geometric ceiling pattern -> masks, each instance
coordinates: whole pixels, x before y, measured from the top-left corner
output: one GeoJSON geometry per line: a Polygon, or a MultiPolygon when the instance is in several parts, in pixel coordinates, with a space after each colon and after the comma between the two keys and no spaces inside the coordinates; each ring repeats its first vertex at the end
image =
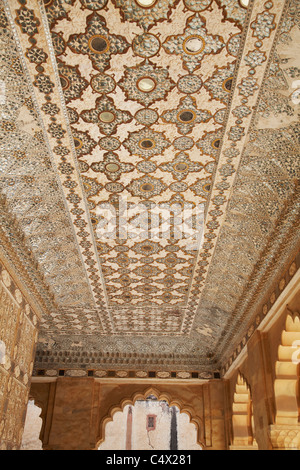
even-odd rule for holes
{"type": "Polygon", "coordinates": [[[0,4],[1,32],[1,155],[0,170],[2,203],[7,219],[16,224],[34,261],[35,274],[30,274],[43,299],[44,314],[40,342],[40,349],[54,346],[69,351],[77,344],[84,349],[153,354],[180,354],[179,369],[219,370],[254,322],[253,312],[263,297],[266,276],[277,278],[299,246],[299,235],[294,229],[299,213],[299,93],[299,14],[296,1],[196,0],[18,0],[5,0],[0,4]],[[281,260],[275,258],[280,248],[281,260]]]}

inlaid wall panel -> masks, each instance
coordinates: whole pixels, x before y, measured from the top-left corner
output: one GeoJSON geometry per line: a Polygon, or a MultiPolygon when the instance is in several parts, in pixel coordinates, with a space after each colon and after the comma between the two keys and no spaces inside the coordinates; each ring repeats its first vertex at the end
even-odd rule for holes
{"type": "Polygon", "coordinates": [[[33,368],[33,363],[39,323],[39,319],[15,281],[2,262],[0,260],[0,450],[18,449],[21,441],[27,405],[30,381],[33,368]]]}

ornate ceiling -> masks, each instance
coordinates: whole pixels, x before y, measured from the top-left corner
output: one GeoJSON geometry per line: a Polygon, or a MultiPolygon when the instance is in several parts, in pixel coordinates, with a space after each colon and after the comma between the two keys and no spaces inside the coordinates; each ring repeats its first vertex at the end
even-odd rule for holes
{"type": "Polygon", "coordinates": [[[234,0],[1,0],[0,92],[0,163],[2,226],[6,254],[13,261],[8,245],[18,254],[25,284],[44,313],[37,358],[37,368],[44,369],[88,366],[92,369],[133,369],[191,372],[202,378],[213,376],[214,371],[225,370],[230,360],[238,354],[262,319],[258,313],[283,272],[290,266],[299,248],[299,93],[300,87],[299,4],[297,0],[256,1],[234,0]],[[84,361],[83,355],[93,354],[93,360],[84,361]]]}

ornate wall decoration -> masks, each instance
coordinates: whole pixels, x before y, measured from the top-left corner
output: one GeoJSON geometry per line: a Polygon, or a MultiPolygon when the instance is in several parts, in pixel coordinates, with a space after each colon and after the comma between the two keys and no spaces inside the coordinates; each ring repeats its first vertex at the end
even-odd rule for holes
{"type": "Polygon", "coordinates": [[[1,419],[0,434],[0,446],[1,450],[12,450],[16,449],[20,446],[25,418],[25,413],[28,399],[30,379],[33,369],[34,354],[37,341],[37,333],[40,323],[40,319],[26,299],[4,264],[0,261],[0,292],[1,296],[0,317],[0,336],[1,340],[0,367],[1,386],[0,387],[0,415],[1,419]]]}
{"type": "Polygon", "coordinates": [[[61,61],[58,60],[58,68],[61,85],[63,90],[66,103],[68,103],[73,99],[80,98],[84,89],[88,86],[88,82],[81,77],[77,67],[71,67],[66,65],[61,61]]]}

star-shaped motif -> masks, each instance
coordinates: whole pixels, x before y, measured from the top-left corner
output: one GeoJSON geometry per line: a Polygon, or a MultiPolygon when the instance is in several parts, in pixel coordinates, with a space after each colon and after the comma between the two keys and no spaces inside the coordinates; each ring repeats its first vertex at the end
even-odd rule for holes
{"type": "Polygon", "coordinates": [[[130,153],[134,155],[138,155],[146,159],[155,155],[162,154],[165,148],[169,147],[171,144],[168,140],[167,141],[162,133],[156,132],[148,128],[144,128],[138,131],[130,133],[128,138],[122,143],[128,149],[130,153]]]}
{"type": "Polygon", "coordinates": [[[166,171],[170,173],[179,181],[185,179],[187,175],[191,172],[195,172],[200,171],[203,167],[202,163],[196,162],[192,162],[187,154],[183,152],[179,152],[171,162],[163,163],[159,167],[162,171],[166,171]]]}
{"type": "Polygon", "coordinates": [[[169,74],[167,68],[158,67],[150,63],[146,60],[145,62],[135,67],[126,67],[124,76],[118,84],[123,90],[125,92],[127,99],[134,100],[146,107],[158,100],[164,99],[170,90],[175,87],[175,83],[169,78],[169,74]]]}
{"type": "Polygon", "coordinates": [[[201,68],[201,62],[204,56],[210,54],[216,54],[225,46],[223,38],[221,36],[208,34],[206,27],[206,20],[198,14],[196,14],[187,20],[187,24],[183,34],[169,36],[162,45],[167,53],[181,55],[184,64],[183,66],[191,73],[195,70],[201,68]]]}
{"type": "Polygon", "coordinates": [[[96,172],[100,172],[105,174],[108,179],[112,181],[115,181],[119,179],[122,173],[130,172],[134,170],[134,165],[128,163],[120,162],[118,155],[112,152],[108,152],[104,154],[103,162],[93,162],[91,165],[91,169],[96,172]]]}
{"type": "Polygon", "coordinates": [[[94,109],[86,110],[82,111],[81,116],[84,121],[91,123],[96,123],[103,134],[110,135],[115,133],[118,125],[122,123],[126,123],[130,122],[133,118],[131,114],[127,111],[117,110],[111,97],[106,96],[102,96],[96,99],[96,106],[94,109]]]}
{"type": "Polygon", "coordinates": [[[137,196],[146,199],[159,195],[168,187],[159,179],[147,175],[140,178],[132,181],[126,188],[133,196],[137,196]]]}
{"type": "Polygon", "coordinates": [[[72,51],[78,54],[87,54],[90,58],[95,68],[103,73],[108,68],[111,55],[116,54],[122,54],[126,52],[130,46],[126,39],[121,36],[110,34],[103,17],[95,12],[87,17],[87,25],[85,33],[81,34],[75,34],[71,36],[68,42],[68,45],[72,51]]]}
{"type": "Polygon", "coordinates": [[[196,106],[196,100],[192,97],[188,96],[180,99],[180,104],[177,109],[165,111],[162,116],[163,121],[169,123],[167,122],[175,123],[177,127],[179,132],[184,135],[190,133],[195,125],[204,122],[206,122],[213,117],[210,112],[206,110],[198,110],[196,106]]]}

